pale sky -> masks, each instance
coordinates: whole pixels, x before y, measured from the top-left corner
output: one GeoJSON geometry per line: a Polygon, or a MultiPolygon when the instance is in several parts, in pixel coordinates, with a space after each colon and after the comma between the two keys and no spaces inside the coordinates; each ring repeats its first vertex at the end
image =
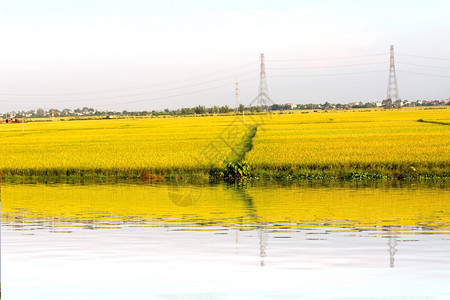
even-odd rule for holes
{"type": "Polygon", "coordinates": [[[239,78],[241,102],[248,105],[257,95],[259,82],[259,55],[265,53],[269,94],[275,103],[309,103],[365,101],[380,101],[386,97],[389,65],[389,45],[394,44],[399,91],[401,99],[445,99],[450,97],[450,0],[413,1],[281,1],[232,0],[224,1],[211,1],[91,0],[3,0],[0,4],[0,112],[41,108],[74,108],[86,106],[104,110],[157,110],[206,105],[235,105],[235,80],[239,78]]]}

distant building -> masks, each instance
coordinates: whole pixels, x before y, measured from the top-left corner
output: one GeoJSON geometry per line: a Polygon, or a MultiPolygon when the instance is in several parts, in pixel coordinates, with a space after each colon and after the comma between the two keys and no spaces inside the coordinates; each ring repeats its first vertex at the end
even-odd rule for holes
{"type": "Polygon", "coordinates": [[[297,104],[289,103],[285,103],[285,107],[289,109],[295,109],[297,106],[297,104]]]}

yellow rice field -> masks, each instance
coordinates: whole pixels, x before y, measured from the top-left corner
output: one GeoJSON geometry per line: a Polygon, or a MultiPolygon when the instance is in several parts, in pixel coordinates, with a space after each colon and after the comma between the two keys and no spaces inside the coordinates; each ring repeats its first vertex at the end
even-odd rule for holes
{"type": "Polygon", "coordinates": [[[450,125],[417,122],[418,119],[431,120],[450,123],[450,109],[437,109],[433,110],[415,109],[408,110],[374,111],[356,111],[278,115],[274,115],[268,119],[258,132],[253,140],[253,150],[248,153],[246,158],[248,162],[258,168],[286,167],[299,167],[324,166],[333,167],[367,165],[379,166],[386,165],[408,165],[414,167],[426,165],[437,167],[448,167],[450,162],[450,125]]]}
{"type": "Polygon", "coordinates": [[[450,125],[450,109],[446,107],[430,109],[420,108],[412,109],[388,110],[311,112],[275,113],[258,116],[246,116],[245,126],[241,116],[224,116],[157,118],[70,121],[57,120],[52,122],[26,122],[24,132],[21,124],[0,124],[0,172],[4,175],[63,175],[110,172],[123,175],[137,175],[145,173],[165,175],[174,172],[199,172],[206,175],[211,167],[219,167],[235,146],[245,135],[250,125],[258,125],[252,148],[244,158],[255,170],[341,169],[384,169],[404,167],[413,172],[421,169],[440,170],[444,177],[448,173],[450,164],[450,125]],[[441,123],[416,122],[420,119],[441,123]]]}
{"type": "Polygon", "coordinates": [[[240,122],[234,122],[234,117],[198,117],[196,118],[158,118],[136,119],[98,120],[40,122],[25,123],[25,131],[22,133],[22,124],[0,124],[0,138],[1,142],[0,170],[9,170],[13,172],[23,170],[42,171],[54,169],[107,170],[119,170],[125,173],[130,170],[145,169],[156,172],[174,169],[183,170],[200,170],[219,163],[224,160],[231,150],[229,145],[233,145],[240,140],[246,129],[240,122]]]}

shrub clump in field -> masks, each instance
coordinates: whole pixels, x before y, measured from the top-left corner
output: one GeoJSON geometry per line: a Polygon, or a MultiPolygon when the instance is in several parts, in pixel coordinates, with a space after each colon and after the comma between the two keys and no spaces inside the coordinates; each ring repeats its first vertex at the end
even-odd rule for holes
{"type": "Polygon", "coordinates": [[[251,168],[249,164],[247,163],[239,162],[237,163],[228,163],[225,167],[223,171],[223,178],[226,180],[240,180],[246,178],[250,178],[251,176],[251,168]]]}

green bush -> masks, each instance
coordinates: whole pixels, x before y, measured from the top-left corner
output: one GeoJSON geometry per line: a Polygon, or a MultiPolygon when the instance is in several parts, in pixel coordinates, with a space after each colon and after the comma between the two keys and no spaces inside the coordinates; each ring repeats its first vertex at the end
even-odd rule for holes
{"type": "Polygon", "coordinates": [[[237,163],[228,163],[225,167],[223,172],[223,176],[225,180],[239,180],[245,178],[250,178],[251,176],[251,170],[250,165],[246,163],[239,162],[237,163]]]}

